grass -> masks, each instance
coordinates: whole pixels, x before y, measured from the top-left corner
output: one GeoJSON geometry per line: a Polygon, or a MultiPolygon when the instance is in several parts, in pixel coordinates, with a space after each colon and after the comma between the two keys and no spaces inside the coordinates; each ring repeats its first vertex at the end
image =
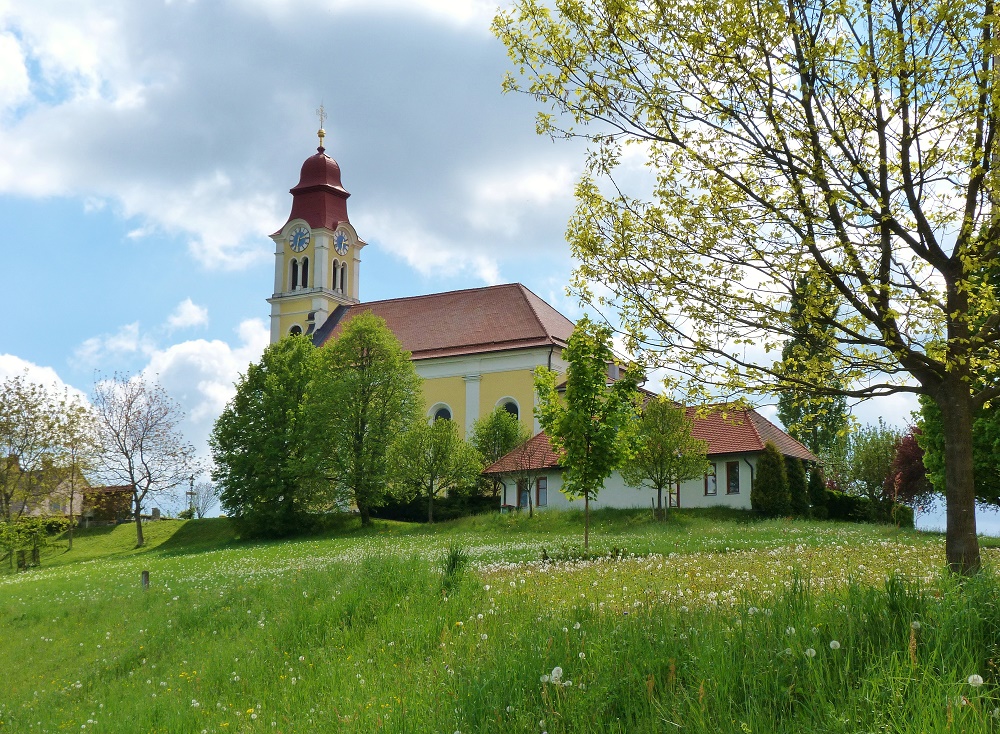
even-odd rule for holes
{"type": "MultiPolygon", "coordinates": [[[[239,543],[226,520],[147,524],[148,548],[134,549],[134,527],[78,532],[71,553],[58,543],[43,557],[43,569],[0,577],[1,668],[9,672],[0,701],[0,732],[304,732],[308,731],[407,732],[713,732],[996,731],[1000,721],[996,660],[1000,659],[1000,583],[992,570],[962,584],[944,575],[942,537],[884,527],[808,522],[752,521],[744,514],[681,512],[658,524],[647,513],[605,511],[594,515],[595,558],[579,558],[583,519],[575,513],[474,517],[430,527],[398,523],[344,524],[324,537],[268,543],[239,543]],[[139,571],[150,570],[151,588],[142,592],[139,571]],[[554,562],[539,561],[543,546],[554,562]]],[[[1000,552],[990,549],[984,555],[994,564],[1000,552]]]]}

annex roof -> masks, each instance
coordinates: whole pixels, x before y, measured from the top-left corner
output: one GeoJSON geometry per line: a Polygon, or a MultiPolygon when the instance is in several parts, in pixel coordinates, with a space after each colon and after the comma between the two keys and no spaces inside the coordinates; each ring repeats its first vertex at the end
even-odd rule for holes
{"type": "Polygon", "coordinates": [[[357,314],[369,312],[382,318],[414,360],[464,355],[543,346],[564,347],[574,328],[574,324],[523,285],[516,283],[356,304],[337,308],[314,335],[314,342],[319,346],[338,335],[344,324],[357,314]]]}
{"type": "MultiPolygon", "coordinates": [[[[754,410],[717,406],[706,413],[695,408],[686,408],[687,414],[692,421],[692,435],[696,438],[706,441],[708,445],[707,453],[708,457],[761,452],[768,441],[772,442],[784,456],[816,462],[818,458],[803,445],[754,410]]],[[[561,467],[560,457],[543,431],[528,441],[523,450],[516,450],[504,456],[484,470],[483,474],[501,474],[527,470],[533,471],[561,467]]]]}

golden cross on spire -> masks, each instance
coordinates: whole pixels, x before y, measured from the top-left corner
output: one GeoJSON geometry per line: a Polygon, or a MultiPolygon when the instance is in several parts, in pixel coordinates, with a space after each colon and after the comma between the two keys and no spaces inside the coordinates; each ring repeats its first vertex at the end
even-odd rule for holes
{"type": "Polygon", "coordinates": [[[327,118],[327,114],[323,105],[322,102],[320,106],[316,111],[319,118],[319,122],[320,126],[317,134],[319,138],[320,148],[324,148],[325,131],[323,127],[324,123],[327,118]]]}

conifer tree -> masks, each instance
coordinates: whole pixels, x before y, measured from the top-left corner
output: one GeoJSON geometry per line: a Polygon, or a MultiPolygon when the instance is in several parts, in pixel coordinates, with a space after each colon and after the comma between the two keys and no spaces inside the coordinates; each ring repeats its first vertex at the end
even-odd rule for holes
{"type": "Polygon", "coordinates": [[[824,478],[823,471],[820,466],[814,466],[810,472],[808,486],[808,494],[810,505],[810,511],[813,518],[818,519],[827,519],[828,513],[826,494],[826,482],[824,478]]]}
{"type": "Polygon", "coordinates": [[[783,517],[789,514],[791,505],[788,482],[784,459],[774,444],[768,441],[758,460],[751,495],[751,506],[753,510],[769,517],[783,517]]]}
{"type": "Polygon", "coordinates": [[[795,457],[786,459],[786,465],[790,502],[791,513],[797,517],[806,518],[810,516],[810,507],[806,475],[803,461],[795,457]]]}

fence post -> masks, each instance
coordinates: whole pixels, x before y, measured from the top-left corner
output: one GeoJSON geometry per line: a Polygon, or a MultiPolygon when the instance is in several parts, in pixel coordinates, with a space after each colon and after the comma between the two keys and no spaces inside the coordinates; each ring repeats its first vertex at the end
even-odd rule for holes
{"type": "Polygon", "coordinates": [[[149,571],[144,569],[141,573],[141,582],[143,590],[148,590],[149,586],[149,571]]]}

